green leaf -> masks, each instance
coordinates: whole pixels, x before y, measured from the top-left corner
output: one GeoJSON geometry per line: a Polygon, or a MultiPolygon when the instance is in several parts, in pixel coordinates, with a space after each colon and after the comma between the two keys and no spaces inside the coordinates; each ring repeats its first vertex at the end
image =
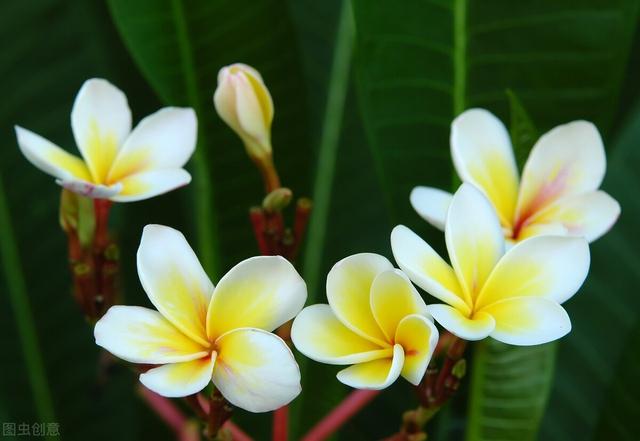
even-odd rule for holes
{"type": "MultiPolygon", "coordinates": [[[[353,0],[357,32],[356,68],[358,72],[358,86],[365,126],[385,192],[385,199],[395,222],[406,224],[417,230],[431,243],[442,247],[442,233],[426,226],[411,209],[407,199],[411,188],[420,184],[448,189],[451,182],[452,166],[449,150],[449,125],[453,118],[466,108],[485,107],[506,121],[508,106],[526,108],[536,126],[545,131],[556,125],[575,119],[592,120],[606,136],[616,113],[623,78],[637,19],[638,3],[630,0],[573,2],[567,1],[518,2],[440,1],[436,0],[404,2],[400,8],[396,2],[353,0]],[[512,90],[521,100],[507,99],[506,90],[512,90]],[[605,40],[595,35],[608,35],[605,40]]],[[[479,346],[471,377],[471,410],[467,440],[518,440],[535,438],[551,380],[553,348],[534,350],[507,350],[493,342],[479,346]],[[497,376],[518,371],[531,375],[529,386],[505,376],[504,387],[516,387],[498,396],[497,376]],[[531,363],[545,370],[526,371],[531,363]],[[513,356],[515,365],[505,362],[513,356]]],[[[515,143],[523,145],[522,152],[527,151],[532,141],[522,139],[517,130],[512,133],[515,143]]],[[[529,123],[514,111],[514,123],[526,128],[529,123]]],[[[573,401],[581,399],[574,388],[573,401]]]]}
{"type": "Polygon", "coordinates": [[[41,354],[31,306],[27,291],[18,251],[14,236],[13,228],[1,176],[0,174],[0,229],[3,239],[0,244],[0,257],[11,305],[18,329],[19,342],[24,355],[25,363],[39,421],[51,422],[56,421],[54,414],[51,394],[41,354]]]}
{"type": "Polygon", "coordinates": [[[605,440],[633,440],[637,438],[640,381],[637,374],[637,348],[640,323],[640,299],[637,294],[637,288],[640,284],[640,261],[638,257],[640,246],[637,231],[637,220],[640,215],[640,203],[633,189],[640,188],[638,169],[640,162],[640,104],[636,106],[612,144],[613,149],[603,188],[621,203],[622,214],[614,228],[603,238],[591,244],[591,272],[582,291],[568,302],[566,306],[573,323],[573,330],[560,346],[556,383],[543,424],[542,439],[553,441],[578,439],[605,440]]]}

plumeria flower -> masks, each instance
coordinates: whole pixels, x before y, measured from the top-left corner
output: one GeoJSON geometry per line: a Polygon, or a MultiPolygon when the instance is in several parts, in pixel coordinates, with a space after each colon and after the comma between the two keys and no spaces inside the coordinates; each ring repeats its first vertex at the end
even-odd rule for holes
{"type": "Polygon", "coordinates": [[[131,113],[124,93],[104,79],[90,79],[84,83],[75,99],[71,114],[71,125],[76,144],[83,159],[69,153],[41,136],[20,127],[15,127],[19,147],[29,161],[43,171],[55,177],[58,184],[84,196],[122,202],[136,201],[149,198],[188,184],[191,178],[188,172],[182,168],[194,152],[197,133],[197,121],[194,111],[189,108],[166,107],[143,119],[135,129],[131,130],[131,113]]]}
{"type": "Polygon", "coordinates": [[[336,264],[329,273],[327,280],[327,295],[329,304],[317,304],[305,308],[294,321],[291,336],[297,349],[311,359],[328,364],[353,365],[340,371],[336,376],[342,383],[358,389],[382,389],[388,387],[401,375],[414,385],[419,384],[424,375],[438,340],[438,332],[427,313],[426,305],[405,274],[398,270],[384,257],[376,254],[364,253],[347,257],[336,264]]]}
{"type": "Polygon", "coordinates": [[[149,224],[144,230],[137,256],[138,273],[143,287],[156,310],[133,306],[113,306],[97,323],[94,331],[96,343],[115,355],[129,362],[158,365],[139,376],[143,385],[161,395],[168,397],[181,397],[197,393],[206,387],[211,381],[229,402],[250,412],[265,412],[281,407],[297,396],[301,390],[299,368],[287,344],[271,331],[294,317],[302,308],[306,299],[306,285],[290,263],[280,256],[263,256],[250,258],[241,262],[224,275],[215,288],[205,273],[194,253],[181,233],[168,227],[149,224]]]}
{"type": "Polygon", "coordinates": [[[397,263],[414,283],[444,303],[429,305],[427,309],[434,319],[450,332],[465,340],[479,340],[489,336],[505,343],[516,345],[535,345],[558,339],[571,330],[570,319],[561,304],[575,294],[582,284],[588,272],[590,261],[588,242],[583,237],[571,236],[539,235],[519,242],[505,252],[505,242],[497,215],[489,200],[472,184],[463,184],[453,197],[445,220],[445,239],[451,265],[446,262],[421,238],[404,226],[395,227],[391,236],[392,249],[397,263]]]}
{"type": "MultiPolygon", "coordinates": [[[[541,137],[534,146],[525,165],[520,180],[509,135],[501,121],[485,109],[470,109],[453,120],[451,134],[451,150],[455,168],[462,181],[475,185],[491,202],[497,212],[506,239],[512,243],[540,234],[573,235],[584,236],[591,243],[610,229],[620,215],[620,207],[617,201],[603,191],[598,189],[605,175],[606,159],[602,140],[596,127],[591,122],[577,121],[556,127],[541,137]]],[[[426,187],[415,187],[409,198],[415,210],[427,221],[440,229],[444,228],[447,209],[451,201],[451,194],[434,188],[426,187]]]]}

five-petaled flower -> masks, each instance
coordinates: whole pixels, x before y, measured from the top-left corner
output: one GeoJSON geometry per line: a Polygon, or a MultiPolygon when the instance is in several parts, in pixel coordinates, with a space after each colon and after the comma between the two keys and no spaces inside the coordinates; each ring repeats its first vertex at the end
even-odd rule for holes
{"type": "Polygon", "coordinates": [[[327,294],[329,305],[319,304],[306,307],[294,321],[291,334],[295,347],[306,356],[319,362],[341,365],[354,365],[340,371],[337,376],[341,382],[357,389],[382,389],[388,387],[401,375],[415,386],[422,380],[438,340],[438,331],[428,315],[426,305],[405,274],[398,270],[384,257],[376,254],[363,253],[348,257],[337,263],[330,272],[327,279],[327,294]]]}
{"type": "Polygon", "coordinates": [[[35,133],[17,126],[16,131],[19,147],[27,159],[40,169],[56,178],[56,182],[68,189],[85,196],[121,202],[135,201],[149,198],[188,184],[192,177],[183,168],[195,149],[197,130],[197,121],[194,111],[189,108],[164,108],[145,118],[131,131],[131,114],[126,97],[119,89],[103,79],[90,79],[83,84],[75,100],[71,114],[71,125],[76,144],[83,159],[76,157],[35,133]]]}
{"type": "MultiPolygon", "coordinates": [[[[541,137],[534,146],[525,165],[520,180],[508,132],[501,121],[488,111],[481,109],[470,109],[459,116],[452,122],[451,139],[451,152],[455,168],[462,181],[473,184],[485,194],[497,211],[505,237],[510,244],[539,234],[572,235],[584,236],[590,242],[596,240],[610,229],[620,215],[620,206],[610,195],[598,189],[605,175],[606,159],[602,140],[596,127],[591,123],[584,121],[576,121],[556,127],[541,137]]],[[[440,229],[444,228],[447,209],[451,201],[451,194],[434,188],[426,187],[415,187],[411,194],[410,200],[415,210],[426,220],[440,229]]]]}
{"type": "Polygon", "coordinates": [[[541,344],[561,337],[570,331],[571,325],[568,315],[560,304],[574,295],[586,278],[590,262],[588,243],[583,237],[571,236],[539,235],[519,242],[505,252],[505,241],[497,215],[489,200],[473,185],[464,183],[452,198],[445,223],[445,239],[451,263],[447,264],[427,243],[406,227],[396,226],[391,235],[392,250],[397,263],[415,284],[446,304],[428,305],[427,310],[439,324],[457,336],[466,340],[478,340],[490,336],[502,342],[517,345],[530,345],[541,344]]]}
{"type": "Polygon", "coordinates": [[[144,289],[157,311],[137,306],[114,306],[95,324],[96,343],[122,359],[135,363],[158,365],[140,376],[140,381],[148,388],[166,397],[186,396],[199,392],[212,381],[215,386],[230,403],[252,412],[270,411],[285,405],[297,396],[301,390],[299,368],[287,344],[271,331],[294,317],[302,308],[306,299],[306,285],[290,263],[280,256],[260,256],[244,260],[229,271],[214,288],[194,253],[181,233],[169,227],[150,225],[145,227],[137,257],[138,273],[144,289]]]}

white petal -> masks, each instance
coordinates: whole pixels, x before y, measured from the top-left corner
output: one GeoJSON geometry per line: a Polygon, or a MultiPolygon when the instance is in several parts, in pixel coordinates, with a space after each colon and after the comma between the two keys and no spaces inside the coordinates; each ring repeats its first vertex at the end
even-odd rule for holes
{"type": "Polygon", "coordinates": [[[391,244],[395,260],[399,266],[409,277],[414,283],[436,298],[468,313],[471,309],[465,302],[463,293],[454,270],[423,240],[408,228],[402,225],[397,225],[391,233],[391,244]]]}
{"type": "Polygon", "coordinates": [[[574,195],[559,199],[538,213],[533,219],[533,227],[539,223],[561,223],[566,229],[568,234],[586,237],[589,242],[594,241],[606,233],[613,225],[619,217],[621,209],[619,203],[605,192],[601,191],[597,191],[574,195]]]}
{"type": "Polygon", "coordinates": [[[299,368],[290,350],[284,341],[275,335],[259,329],[249,328],[239,328],[223,335],[216,342],[218,357],[213,374],[213,382],[227,400],[234,405],[250,412],[265,412],[274,410],[287,404],[295,398],[301,391],[299,368]]]}
{"type": "Polygon", "coordinates": [[[179,363],[167,364],[150,370],[140,375],[140,381],[144,386],[160,395],[167,397],[183,397],[195,394],[204,389],[212,379],[212,374],[216,360],[216,354],[214,351],[212,354],[196,360],[179,363]]]}
{"type": "Polygon", "coordinates": [[[134,363],[159,364],[181,362],[194,360],[207,355],[206,349],[183,334],[156,311],[142,307],[117,305],[111,307],[107,312],[95,325],[94,332],[96,343],[121,359],[134,363]]]}
{"type": "Polygon", "coordinates": [[[370,294],[373,281],[379,274],[393,268],[392,264],[384,257],[373,253],[361,253],[344,258],[333,266],[328,275],[326,287],[328,302],[338,319],[346,326],[363,337],[382,346],[389,346],[385,336],[374,318],[370,305],[370,294]]]}
{"type": "Polygon", "coordinates": [[[22,153],[31,163],[44,172],[57,178],[65,180],[76,179],[80,180],[91,181],[91,175],[83,160],[67,152],[48,140],[35,133],[15,125],[15,130],[18,144],[22,153]]]}
{"type": "Polygon", "coordinates": [[[439,304],[428,305],[428,311],[438,323],[451,333],[462,339],[470,341],[480,340],[486,338],[494,330],[496,323],[492,316],[481,312],[476,312],[472,319],[468,318],[461,314],[458,310],[447,305],[439,304]]]}
{"type": "Polygon", "coordinates": [[[330,364],[353,364],[391,356],[392,351],[390,347],[384,349],[352,331],[339,321],[329,306],[324,304],[318,304],[307,307],[301,311],[295,319],[291,331],[291,338],[296,348],[307,357],[319,362],[330,364]]]}
{"type": "Polygon", "coordinates": [[[571,331],[571,323],[569,317],[565,310],[555,301],[540,297],[521,297],[512,298],[495,303],[481,310],[494,317],[496,324],[495,329],[491,332],[491,337],[504,343],[526,346],[546,343],[560,338],[571,331]]]}
{"type": "Polygon", "coordinates": [[[425,302],[411,283],[409,279],[402,271],[395,269],[386,271],[378,275],[374,280],[371,289],[371,309],[375,319],[381,329],[389,342],[393,341],[399,323],[407,316],[413,314],[428,315],[425,302]]]}
{"type": "Polygon", "coordinates": [[[76,143],[92,175],[94,182],[105,183],[110,168],[120,148],[131,130],[131,114],[126,97],[122,91],[104,79],[90,79],[85,82],[76,97],[71,114],[71,124],[76,143]]]}
{"type": "Polygon", "coordinates": [[[452,265],[457,275],[468,302],[475,298],[482,288],[486,280],[505,250],[504,236],[495,210],[487,198],[475,187],[469,184],[463,184],[454,195],[447,217],[445,232],[446,243],[452,265]]]}
{"type": "Polygon", "coordinates": [[[405,358],[403,350],[401,345],[396,344],[393,349],[393,357],[366,362],[354,365],[338,372],[337,377],[339,381],[351,387],[358,389],[364,389],[379,390],[384,389],[394,383],[401,373],[405,358]]]}
{"type": "Polygon", "coordinates": [[[597,128],[591,123],[584,121],[576,121],[556,127],[542,136],[534,146],[524,167],[516,216],[518,222],[523,222],[538,211],[564,196],[575,195],[596,190],[600,185],[605,174],[606,160],[603,143],[597,128]]]}
{"type": "Polygon", "coordinates": [[[403,347],[405,359],[401,375],[411,383],[417,386],[422,380],[426,371],[435,349],[439,338],[439,333],[433,322],[422,315],[413,314],[407,316],[400,322],[395,335],[395,342],[403,347]]]}
{"type": "Polygon", "coordinates": [[[195,113],[192,108],[177,108],[169,107],[161,109],[143,119],[130,134],[119,152],[110,170],[108,177],[108,182],[117,182],[128,176],[142,172],[157,169],[180,169],[185,165],[195,150],[197,134],[197,121],[195,113]]]}
{"type": "Polygon", "coordinates": [[[504,299],[527,296],[544,297],[562,303],[575,294],[584,281],[588,273],[590,262],[590,257],[588,244],[584,238],[576,237],[550,236],[537,236],[518,243],[508,251],[498,264],[489,278],[476,302],[476,308],[480,309],[487,305],[504,299]]]}
{"type": "Polygon", "coordinates": [[[413,207],[420,216],[428,222],[440,230],[444,230],[446,215],[452,198],[452,194],[435,188],[427,187],[415,187],[410,194],[410,201],[413,207]]]}
{"type": "Polygon", "coordinates": [[[304,305],[307,295],[306,284],[290,262],[280,256],[258,256],[244,260],[231,269],[219,282],[214,292],[208,309],[207,322],[207,334],[212,340],[233,329],[247,327],[271,331],[295,317],[304,305]]]}
{"type": "Polygon", "coordinates": [[[518,192],[518,174],[509,134],[501,121],[489,112],[483,109],[471,109],[464,112],[453,121],[451,133],[451,149],[453,161],[458,174],[463,181],[474,185],[481,190],[494,206],[504,226],[510,226],[514,215],[518,192]]]}
{"type": "Polygon", "coordinates": [[[204,345],[210,344],[205,331],[206,313],[214,287],[182,233],[169,227],[158,225],[148,225],[144,228],[137,256],[138,272],[143,288],[158,311],[186,335],[204,345]]]}
{"type": "Polygon", "coordinates": [[[110,199],[117,202],[130,202],[148,199],[184,186],[191,182],[191,176],[185,169],[159,169],[157,170],[151,170],[131,175],[119,181],[117,184],[122,190],[110,199]]]}

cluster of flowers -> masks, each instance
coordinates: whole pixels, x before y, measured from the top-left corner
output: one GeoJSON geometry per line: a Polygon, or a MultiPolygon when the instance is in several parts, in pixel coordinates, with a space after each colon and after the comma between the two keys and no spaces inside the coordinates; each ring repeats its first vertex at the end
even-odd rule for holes
{"type": "MultiPolygon", "coordinates": [[[[156,225],[145,226],[137,256],[138,275],[155,310],[134,306],[113,306],[95,325],[96,343],[115,355],[130,362],[156,366],[139,376],[146,387],[168,398],[192,395],[212,383],[230,403],[252,412],[271,411],[288,403],[301,392],[299,368],[288,345],[271,331],[294,318],[291,335],[294,346],[307,357],[327,364],[350,365],[336,374],[339,381],[358,389],[384,389],[401,376],[416,386],[422,380],[440,336],[435,322],[462,340],[478,340],[488,337],[513,345],[535,345],[558,339],[570,331],[572,323],[561,304],[573,296],[586,278],[590,263],[589,244],[612,227],[621,209],[616,201],[598,189],[605,174],[605,153],[599,133],[592,123],[578,121],[557,127],[538,139],[519,178],[508,132],[498,119],[485,110],[473,109],[463,113],[452,123],[451,148],[454,165],[463,183],[453,195],[433,188],[415,187],[409,199],[419,215],[444,232],[450,263],[438,255],[426,242],[404,225],[395,226],[391,234],[391,246],[398,269],[384,256],[368,253],[356,254],[337,262],[328,274],[326,288],[328,303],[304,307],[307,295],[305,282],[286,259],[276,256],[253,257],[237,264],[214,287],[183,235],[172,228],[156,225]],[[443,303],[426,305],[414,284],[443,303]]],[[[196,147],[197,118],[192,109],[166,108],[146,117],[131,131],[131,114],[124,94],[105,80],[91,79],[82,86],[71,113],[72,130],[83,160],[29,131],[16,127],[18,142],[24,155],[37,167],[55,177],[61,186],[86,196],[121,202],[145,199],[189,183],[191,178],[183,168],[196,147]]],[[[270,128],[274,110],[271,98],[258,71],[239,63],[221,70],[213,102],[221,117],[240,136],[253,159],[271,154],[270,128]]]]}

